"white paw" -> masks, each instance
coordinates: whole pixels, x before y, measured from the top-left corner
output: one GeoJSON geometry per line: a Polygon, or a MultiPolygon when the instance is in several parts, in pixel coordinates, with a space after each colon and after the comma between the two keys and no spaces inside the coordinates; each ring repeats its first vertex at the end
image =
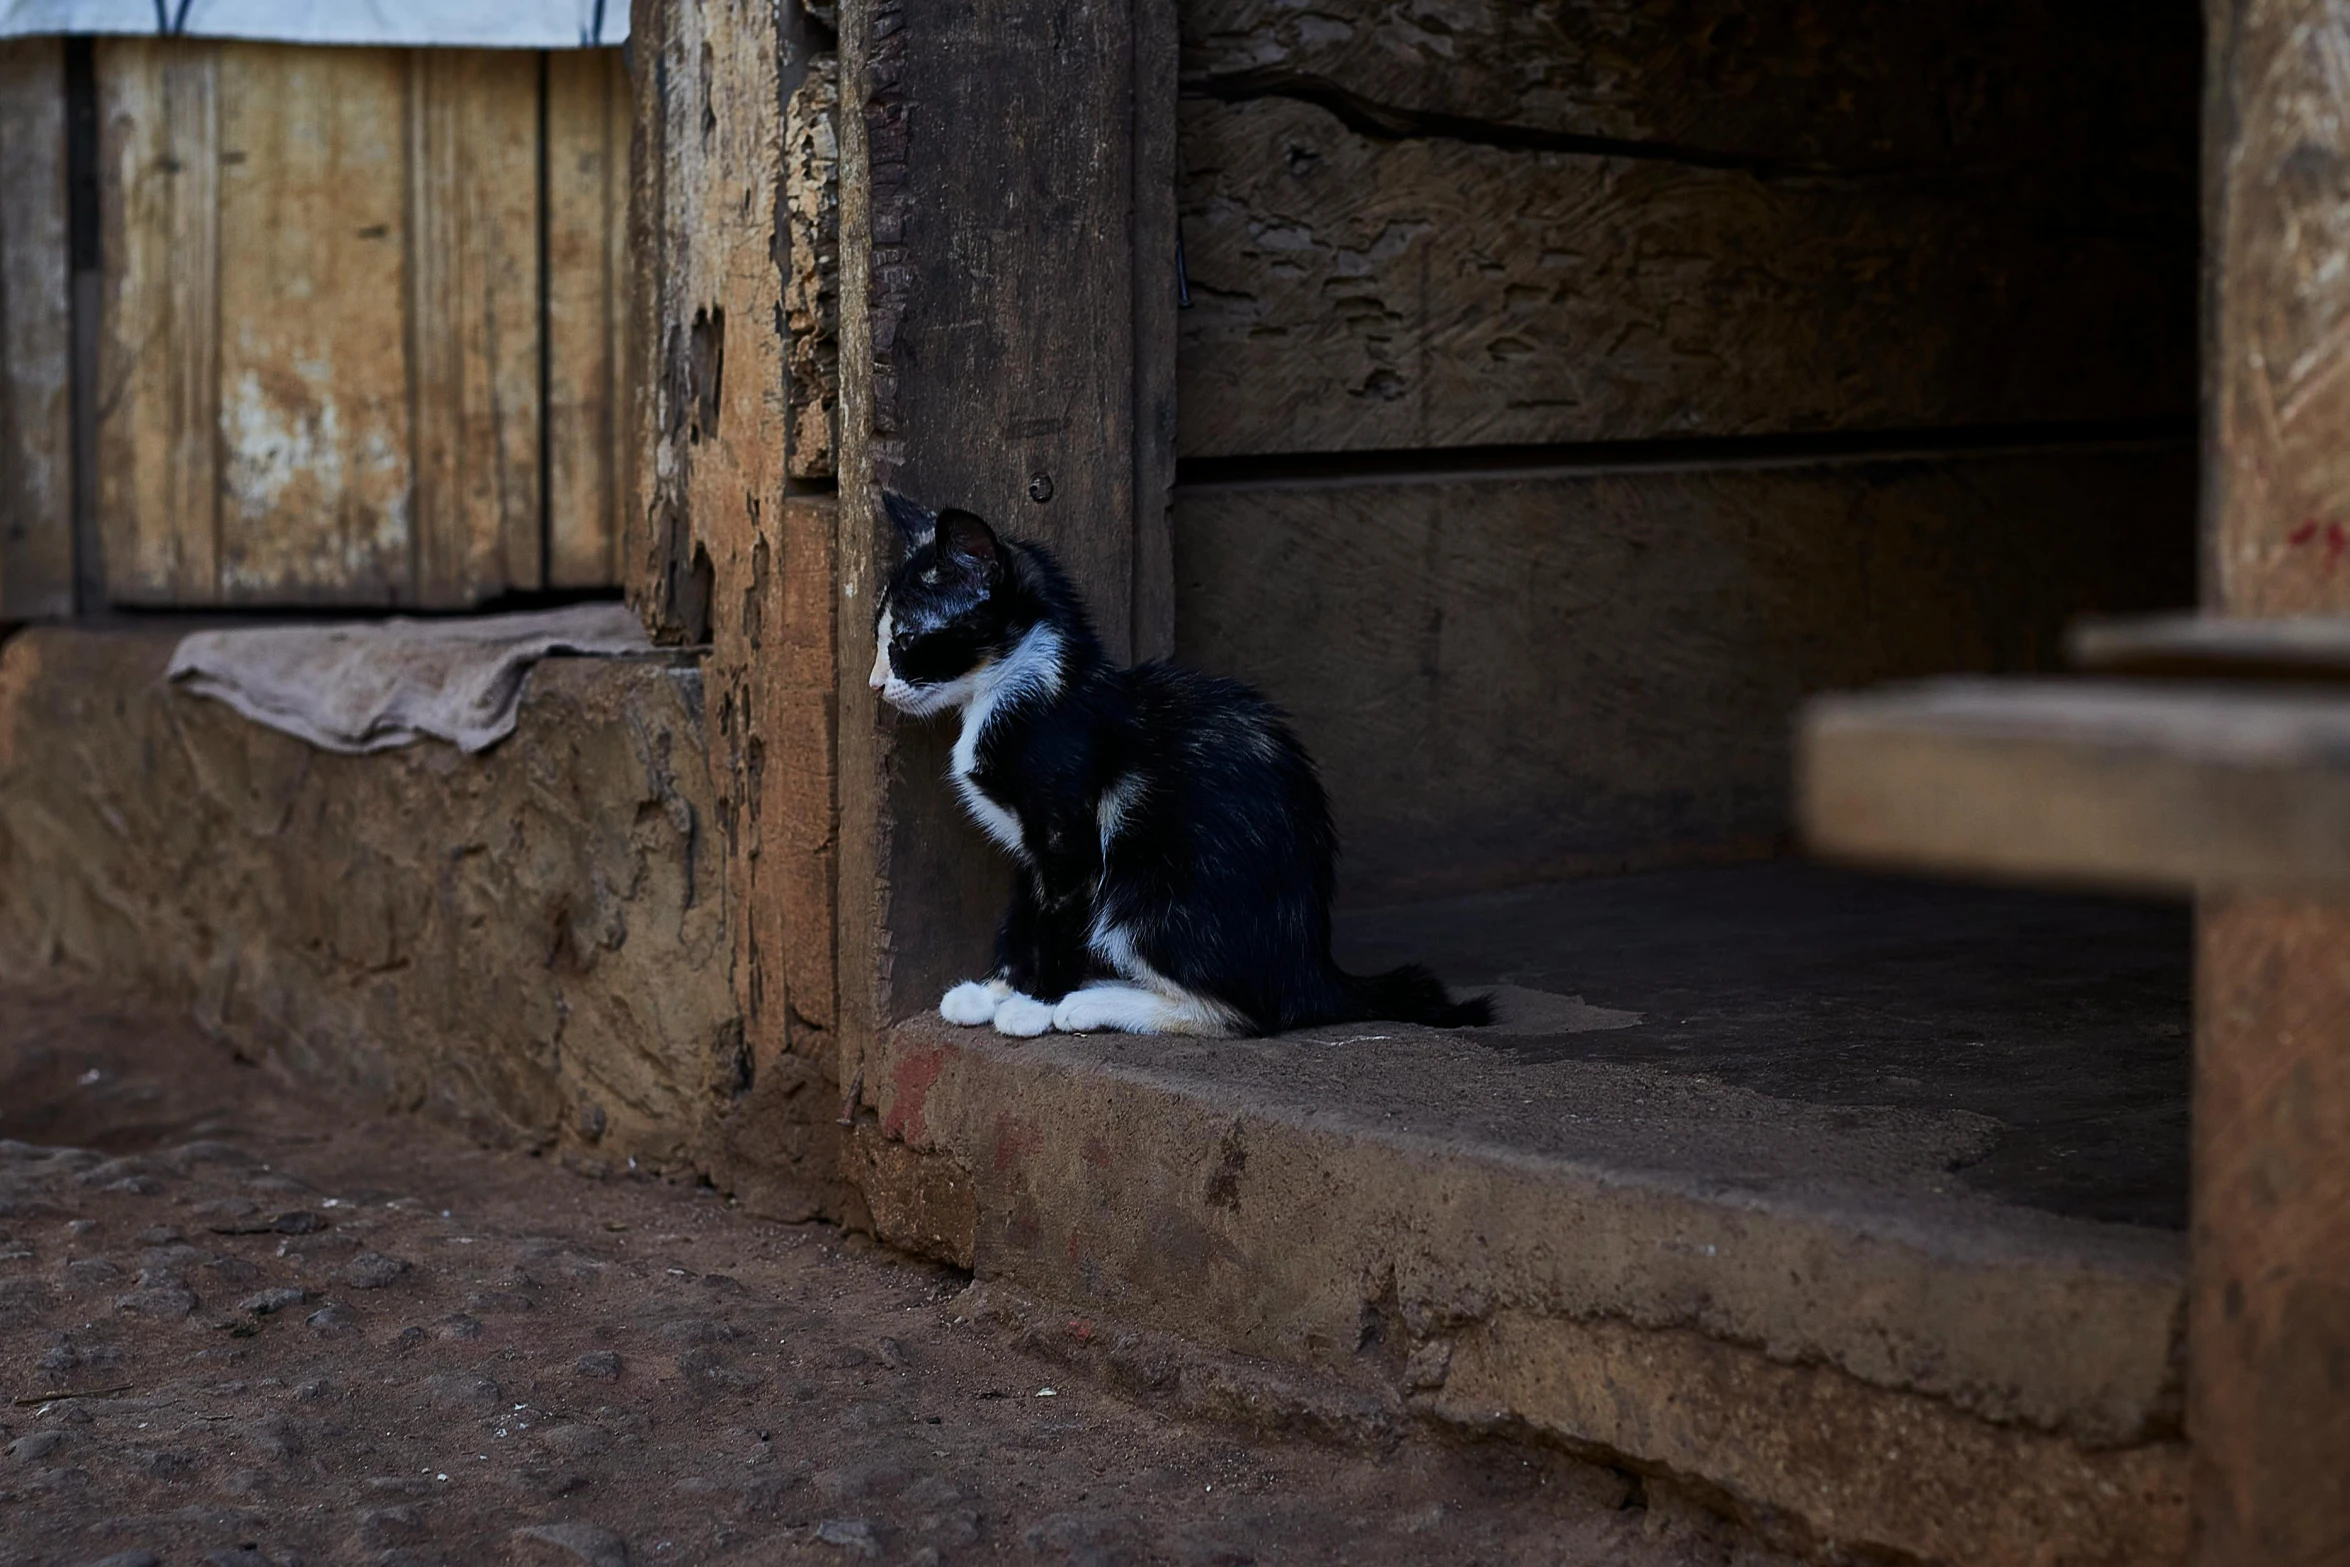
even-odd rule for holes
{"type": "Polygon", "coordinates": [[[1054,1008],[1046,1003],[1015,993],[997,1005],[993,1019],[994,1027],[999,1033],[1015,1037],[1034,1037],[1045,1033],[1053,1026],[1054,1008]]]}
{"type": "Polygon", "coordinates": [[[1051,1021],[1054,1029],[1061,1032],[1080,1033],[1116,1028],[1118,1024],[1111,1009],[1100,996],[1084,990],[1069,993],[1053,1010],[1051,1021]]]}
{"type": "Polygon", "coordinates": [[[978,981],[966,981],[955,986],[945,993],[939,1008],[940,1016],[950,1023],[966,1026],[977,1026],[993,1021],[999,1008],[999,995],[989,984],[978,981]]]}

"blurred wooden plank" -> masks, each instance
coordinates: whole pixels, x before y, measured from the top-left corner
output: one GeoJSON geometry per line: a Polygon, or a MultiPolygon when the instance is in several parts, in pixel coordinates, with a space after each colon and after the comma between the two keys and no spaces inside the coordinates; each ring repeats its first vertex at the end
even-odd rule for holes
{"type": "Polygon", "coordinates": [[[618,50],[552,51],[547,57],[547,295],[548,587],[597,588],[619,582],[621,404],[627,298],[625,240],[630,92],[618,50]]]}
{"type": "Polygon", "coordinates": [[[2177,678],[2227,678],[2249,680],[2350,680],[2350,616],[2302,616],[2268,619],[2189,614],[2136,619],[2091,621],[2075,626],[2067,636],[2073,662],[2092,672],[2177,678]]]}
{"type": "Polygon", "coordinates": [[[412,567],[409,372],[403,284],[408,246],[402,137],[410,58],[404,50],[312,49],[238,43],[221,46],[218,57],[219,153],[220,599],[234,603],[393,603],[408,599],[412,567]]]}
{"type": "Polygon", "coordinates": [[[1805,710],[1798,739],[1798,810],[1809,844],[1832,857],[1892,867],[2169,892],[2236,889],[2350,891],[2350,702],[2331,693],[2131,682],[1952,680],[1818,701],[1805,710]]]}
{"type": "Polygon", "coordinates": [[[75,608],[70,387],[71,339],[63,44],[54,38],[0,42],[0,355],[0,622],[69,616],[75,608]]]}
{"type": "Polygon", "coordinates": [[[410,53],[410,264],[408,307],[413,314],[416,598],[425,605],[463,606],[507,590],[534,590],[545,584],[540,470],[539,56],[525,51],[418,50],[410,53]]]}
{"type": "Polygon", "coordinates": [[[96,517],[109,600],[119,604],[191,606],[219,599],[219,121],[217,87],[221,44],[181,40],[109,37],[94,46],[100,121],[104,283],[99,360],[96,517]]]}

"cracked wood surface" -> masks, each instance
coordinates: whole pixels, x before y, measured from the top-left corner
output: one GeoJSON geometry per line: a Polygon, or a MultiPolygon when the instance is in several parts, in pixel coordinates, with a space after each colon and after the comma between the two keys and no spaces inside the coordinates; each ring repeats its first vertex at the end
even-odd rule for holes
{"type": "MultiPolygon", "coordinates": [[[[2194,242],[2191,220],[2158,234],[2055,222],[2047,205],[1992,179],[1779,180],[1672,161],[1500,148],[1444,137],[1371,138],[1313,104],[1269,97],[1241,103],[1187,100],[1183,114],[1183,227],[1192,308],[1182,313],[1181,450],[1188,456],[2186,416],[2192,395],[2194,242]]],[[[2192,217],[2191,185],[2181,186],[2178,216],[2192,217]]]]}

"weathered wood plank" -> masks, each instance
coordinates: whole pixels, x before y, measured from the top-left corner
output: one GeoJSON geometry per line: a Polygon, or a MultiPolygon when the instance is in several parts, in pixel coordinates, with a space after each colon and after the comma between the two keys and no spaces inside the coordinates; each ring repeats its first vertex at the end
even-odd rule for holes
{"type": "Polygon", "coordinates": [[[2350,702],[2329,692],[2248,690],[2154,682],[1954,680],[1818,702],[1804,716],[1799,757],[1801,808],[1808,843],[1822,852],[1857,861],[1936,871],[2164,891],[2350,887],[2350,702]]]}
{"type": "Polygon", "coordinates": [[[0,368],[0,622],[71,615],[75,606],[70,387],[71,337],[63,45],[58,39],[20,39],[0,44],[0,350],[6,361],[0,368]]]}
{"type": "Polygon", "coordinates": [[[122,37],[97,41],[95,59],[99,103],[105,280],[99,361],[96,525],[102,546],[107,596],[117,604],[182,605],[213,604],[219,597],[219,112],[217,86],[221,44],[122,37]]]}
{"type": "Polygon", "coordinates": [[[1136,535],[1133,560],[1132,649],[1135,660],[1168,657],[1174,644],[1172,517],[1178,431],[1179,337],[1177,314],[1181,288],[1178,184],[1180,149],[1177,79],[1179,34],[1176,6],[1139,5],[1134,12],[1133,73],[1133,301],[1136,535]]]}
{"type": "Polygon", "coordinates": [[[1345,896],[1368,903],[1579,874],[1772,852],[1790,834],[1788,719],[1806,695],[1883,679],[1953,671],[2029,671],[2058,661],[2063,624],[2083,609],[2150,609],[2191,596],[2192,451],[2173,447],[1697,470],[1641,469],[1382,482],[1188,487],[1177,493],[1177,653],[1187,662],[1254,681],[1293,714],[1327,781],[1346,848],[1340,871],[1345,896]]]}
{"type": "Polygon", "coordinates": [[[1181,449],[1187,456],[2187,416],[2194,396],[2193,185],[2182,184],[2169,228],[2057,221],[2008,181],[1952,171],[1875,179],[1787,179],[1663,159],[1504,146],[1438,136],[1374,139],[1316,105],[1278,98],[1237,103],[1186,101],[1182,116],[1182,228],[1193,308],[1182,313],[1181,449]]]}
{"type": "Polygon", "coordinates": [[[2194,1438],[2192,1477],[2198,1561],[2210,1567],[2266,1567],[2342,1560],[2350,1542],[2350,1378],[2350,1074],[2350,900],[2337,891],[2320,900],[2270,896],[2214,897],[2199,904],[2188,1426],[2194,1438]]]}
{"type": "Polygon", "coordinates": [[[408,54],[392,49],[307,49],[232,42],[218,51],[218,373],[220,378],[218,598],[230,603],[388,603],[407,599],[412,569],[409,367],[402,283],[406,269],[405,157],[398,136],[407,94],[408,54]]]}
{"type": "Polygon", "coordinates": [[[837,1015],[835,962],[836,742],[833,716],[838,636],[834,593],[838,505],[832,496],[794,496],[783,502],[779,565],[779,637],[765,651],[761,666],[770,695],[761,710],[768,797],[760,849],[765,861],[759,895],[775,900],[780,912],[781,964],[787,1001],[795,1021],[817,1030],[834,1030],[837,1015]]]}
{"type": "Polygon", "coordinates": [[[539,342],[538,58],[524,51],[419,50],[410,54],[409,308],[413,333],[416,599],[426,605],[464,605],[509,589],[536,589],[544,584],[540,471],[539,342]]]}
{"type": "Polygon", "coordinates": [[[786,330],[789,342],[788,391],[791,414],[789,473],[797,480],[832,478],[837,444],[839,271],[839,149],[837,128],[839,97],[837,57],[825,52],[809,59],[804,77],[787,102],[784,133],[785,201],[789,231],[789,264],[785,287],[786,330]]]}
{"type": "MultiPolygon", "coordinates": [[[[2318,903],[2263,896],[2206,900],[2199,917],[2193,1260],[2188,1399],[2198,1560],[2210,1567],[2253,1567],[2341,1559],[2350,1546],[2350,1383],[2350,1200],[2350,1078],[2343,1026],[2350,947],[2350,895],[2318,903]]],[[[2206,218],[2211,269],[2207,276],[2205,602],[2233,616],[2350,610],[2350,464],[2339,436],[2350,411],[2350,282],[2340,264],[2350,236],[2350,22],[2341,7],[2299,0],[2215,0],[2207,7],[2206,218]]]]}
{"type": "MultiPolygon", "coordinates": [[[[698,438],[702,384],[722,377],[723,324],[696,312],[688,273],[696,257],[698,204],[706,156],[703,119],[720,109],[702,83],[701,30],[694,10],[659,0],[635,0],[632,18],[634,129],[631,146],[631,251],[635,261],[630,296],[635,478],[623,537],[624,577],[629,597],[656,642],[670,645],[707,643],[711,634],[712,586],[707,553],[696,553],[686,492],[687,466],[682,457],[698,438]]],[[[735,26],[731,11],[716,25],[735,26]]]]}
{"type": "Polygon", "coordinates": [[[2059,170],[2097,165],[2194,183],[2195,123],[2180,110],[2198,91],[2200,16],[2191,0],[2134,6],[2124,28],[2103,5],[2012,0],[1891,10],[1859,0],[1662,0],[1580,0],[1574,5],[1530,5],[1502,0],[1366,0],[1331,8],[1270,0],[1185,0],[1181,7],[1184,79],[1194,93],[1318,95],[1398,134],[1428,131],[1524,141],[1584,136],[1668,156],[1855,171],[1944,165],[2059,170]]]}
{"type": "Polygon", "coordinates": [[[2120,674],[2207,678],[2343,681],[2350,678],[2350,616],[2304,616],[2273,619],[2191,614],[2083,622],[2067,636],[2072,661],[2091,671],[2120,674]]]}
{"type": "Polygon", "coordinates": [[[629,87],[618,50],[554,51],[547,56],[547,405],[545,413],[549,460],[547,583],[556,588],[596,587],[619,582],[623,384],[628,285],[625,248],[614,241],[626,231],[629,87]]]}
{"type": "Polygon", "coordinates": [[[2275,614],[2350,609],[2350,449],[2339,439],[2350,412],[2350,288],[2337,260],[2350,246],[2350,82],[2334,64],[2350,46],[2350,17],[2336,10],[2270,0],[2227,0],[2212,7],[2207,220],[2217,261],[2209,285],[2213,459],[2210,594],[2238,614],[2275,614]]]}
{"type": "MultiPolygon", "coordinates": [[[[820,364],[806,336],[825,329],[831,286],[820,255],[829,169],[794,182],[792,160],[829,162],[829,107],[797,15],[747,0],[729,5],[639,5],[633,17],[641,83],[637,165],[638,333],[660,349],[645,396],[644,525],[631,520],[631,594],[657,630],[684,637],[706,624],[705,705],[725,857],[732,963],[749,1083],[831,1075],[835,1024],[834,919],[834,500],[790,491],[794,473],[829,471],[831,439],[822,395],[794,380],[820,364]]],[[[830,1133],[836,1102],[794,1108],[830,1133]]]]}

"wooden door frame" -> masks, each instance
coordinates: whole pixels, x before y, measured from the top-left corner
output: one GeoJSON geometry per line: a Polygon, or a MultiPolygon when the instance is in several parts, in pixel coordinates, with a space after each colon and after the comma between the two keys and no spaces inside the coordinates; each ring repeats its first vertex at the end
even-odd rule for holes
{"type": "Polygon", "coordinates": [[[1173,0],[997,0],[951,9],[891,0],[846,0],[841,8],[842,298],[839,624],[841,1075],[854,1102],[866,1043],[895,1021],[931,1008],[946,984],[984,970],[1008,875],[1000,857],[970,827],[941,781],[951,733],[880,709],[870,689],[874,595],[898,550],[877,504],[884,483],[930,504],[967,506],[1015,534],[1052,544],[1083,590],[1114,658],[1164,655],[1173,645],[1170,515],[1174,464],[1176,16],[1173,0]]]}

